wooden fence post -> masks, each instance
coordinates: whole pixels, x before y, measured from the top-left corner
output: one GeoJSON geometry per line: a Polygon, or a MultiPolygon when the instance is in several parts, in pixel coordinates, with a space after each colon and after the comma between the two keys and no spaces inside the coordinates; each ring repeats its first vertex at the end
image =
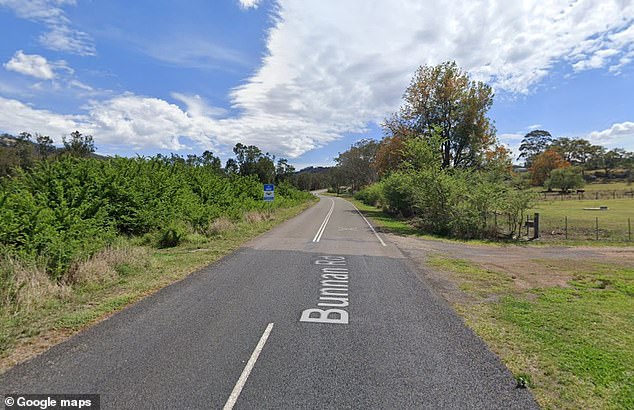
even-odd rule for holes
{"type": "Polygon", "coordinates": [[[534,216],[533,224],[534,234],[533,239],[537,239],[540,237],[539,232],[539,213],[535,213],[534,216]]]}

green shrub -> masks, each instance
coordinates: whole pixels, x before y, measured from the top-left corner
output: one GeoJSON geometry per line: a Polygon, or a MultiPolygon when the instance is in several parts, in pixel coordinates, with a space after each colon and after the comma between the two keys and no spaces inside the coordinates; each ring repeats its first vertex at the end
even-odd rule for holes
{"type": "Polygon", "coordinates": [[[359,200],[368,205],[373,206],[377,206],[382,207],[385,202],[383,195],[383,185],[380,183],[377,183],[370,185],[359,191],[354,194],[354,198],[359,200]]]}
{"type": "Polygon", "coordinates": [[[46,261],[46,271],[51,279],[60,281],[74,261],[86,258],[112,243],[118,235],[142,237],[141,243],[163,246],[175,246],[184,239],[189,225],[197,233],[205,233],[210,223],[220,217],[238,220],[247,212],[296,205],[312,197],[309,193],[301,192],[286,183],[278,185],[274,204],[264,204],[262,184],[253,176],[247,177],[235,175],[228,177],[209,167],[188,164],[180,158],[159,156],[154,158],[111,158],[103,160],[65,157],[39,162],[27,171],[16,171],[13,177],[0,179],[0,245],[8,255],[22,259],[46,261]]]}
{"type": "Polygon", "coordinates": [[[161,248],[168,248],[178,246],[187,236],[188,232],[184,224],[180,223],[173,223],[168,226],[160,230],[158,236],[158,246],[161,248]]]}

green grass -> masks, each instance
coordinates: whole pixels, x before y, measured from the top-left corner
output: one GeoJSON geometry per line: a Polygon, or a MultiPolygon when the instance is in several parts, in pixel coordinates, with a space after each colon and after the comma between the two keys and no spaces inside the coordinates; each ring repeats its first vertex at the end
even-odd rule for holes
{"type": "MultiPolygon", "coordinates": [[[[64,294],[56,297],[51,296],[39,303],[36,307],[15,312],[0,311],[0,373],[21,359],[11,356],[18,350],[28,350],[30,346],[39,345],[42,337],[50,337],[51,332],[72,333],[82,329],[141,299],[234,251],[245,243],[280,223],[298,214],[315,202],[310,202],[290,208],[273,210],[271,219],[255,223],[238,222],[234,228],[222,234],[203,240],[200,235],[190,235],[190,239],[178,247],[165,249],[149,249],[145,257],[116,266],[117,277],[109,281],[75,285],[64,294]]],[[[127,246],[142,247],[137,240],[128,241],[127,246]]]]}
{"type": "Polygon", "coordinates": [[[514,374],[527,380],[541,406],[545,408],[564,409],[617,409],[634,408],[634,269],[595,263],[591,269],[573,272],[574,277],[565,288],[552,287],[524,290],[514,287],[505,274],[488,271],[466,261],[447,258],[435,257],[430,259],[431,265],[454,273],[454,277],[462,289],[479,302],[459,304],[456,308],[465,318],[467,322],[503,360],[514,374]]]}
{"type": "Polygon", "coordinates": [[[565,217],[568,221],[568,239],[583,241],[596,241],[596,217],[599,221],[599,240],[606,241],[627,242],[629,238],[628,233],[628,217],[634,225],[634,199],[616,199],[612,200],[582,200],[560,201],[539,201],[529,213],[539,212],[542,237],[545,240],[565,240],[565,217]],[[607,211],[598,211],[584,210],[584,208],[596,208],[604,205],[609,207],[607,211]]]}

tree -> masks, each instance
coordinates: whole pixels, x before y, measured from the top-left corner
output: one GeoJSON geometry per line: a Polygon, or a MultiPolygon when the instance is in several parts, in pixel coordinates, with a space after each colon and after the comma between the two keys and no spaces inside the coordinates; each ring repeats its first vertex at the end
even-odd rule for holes
{"type": "Polygon", "coordinates": [[[375,159],[372,165],[380,177],[388,174],[393,171],[398,169],[405,159],[404,153],[405,147],[405,137],[398,135],[393,135],[384,138],[379,144],[375,157],[375,159]]]}
{"type": "Polygon", "coordinates": [[[53,153],[55,152],[55,148],[53,145],[53,140],[49,136],[38,134],[36,134],[37,149],[38,153],[41,158],[45,159],[53,153]]]}
{"type": "Polygon", "coordinates": [[[572,189],[582,188],[585,183],[580,168],[571,166],[552,170],[549,178],[545,182],[545,187],[551,190],[554,188],[558,188],[564,193],[566,193],[572,189]]]}
{"type": "Polygon", "coordinates": [[[600,167],[604,170],[606,178],[610,178],[611,174],[611,171],[620,166],[624,161],[627,156],[627,152],[623,149],[619,148],[616,148],[609,151],[602,150],[604,151],[598,156],[600,167]]]}
{"type": "Polygon", "coordinates": [[[275,170],[275,174],[276,183],[278,183],[285,180],[292,175],[295,171],[294,166],[288,164],[288,160],[284,158],[278,158],[277,165],[275,170]]]}
{"type": "Polygon", "coordinates": [[[67,141],[65,136],[63,139],[64,151],[68,154],[72,156],[79,157],[87,157],[95,151],[94,141],[92,135],[82,135],[79,131],[75,131],[70,134],[70,140],[67,141]]]}
{"type": "Polygon", "coordinates": [[[387,129],[405,129],[418,138],[431,138],[439,126],[442,142],[440,149],[443,168],[458,167],[469,167],[480,164],[482,153],[495,142],[495,130],[487,114],[493,102],[493,92],[491,87],[482,82],[471,81],[468,75],[458,68],[456,62],[446,62],[436,66],[420,66],[404,94],[404,102],[399,112],[388,121],[387,129]]]}
{"type": "Polygon", "coordinates": [[[570,163],[566,162],[556,150],[552,149],[548,149],[534,158],[530,169],[531,175],[531,183],[536,186],[543,185],[545,181],[549,178],[551,173],[553,170],[570,166],[570,163]]]}
{"type": "Polygon", "coordinates": [[[225,169],[225,173],[228,175],[237,175],[239,172],[239,166],[236,160],[232,158],[228,158],[226,162],[225,169]]]}
{"type": "Polygon", "coordinates": [[[201,165],[209,168],[216,172],[220,172],[221,168],[221,162],[220,158],[213,155],[213,152],[207,150],[203,152],[201,158],[201,165]]]}
{"type": "Polygon", "coordinates": [[[263,154],[259,148],[253,145],[246,146],[238,142],[233,149],[233,151],[236,156],[236,162],[239,170],[238,173],[244,176],[253,175],[257,175],[260,182],[266,183],[273,182],[275,175],[275,169],[274,158],[267,153],[263,154]]]}
{"type": "Polygon", "coordinates": [[[375,181],[377,177],[376,170],[371,166],[374,162],[377,150],[379,145],[377,141],[369,139],[363,139],[352,145],[350,149],[340,154],[335,160],[337,166],[341,171],[346,182],[350,184],[353,192],[359,189],[363,186],[375,181]]]}
{"type": "Polygon", "coordinates": [[[526,134],[523,139],[519,148],[520,154],[518,160],[523,158],[525,162],[525,167],[530,168],[534,158],[545,151],[553,143],[553,139],[550,133],[544,130],[533,130],[526,134]]]}

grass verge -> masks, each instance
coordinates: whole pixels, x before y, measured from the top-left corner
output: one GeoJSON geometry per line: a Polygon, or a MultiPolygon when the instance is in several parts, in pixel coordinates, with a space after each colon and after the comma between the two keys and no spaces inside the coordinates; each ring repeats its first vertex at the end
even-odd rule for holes
{"type": "Polygon", "coordinates": [[[0,374],[14,365],[33,357],[81,330],[106,318],[114,313],[234,251],[247,242],[278,224],[299,214],[315,202],[311,201],[291,208],[276,209],[265,217],[250,214],[241,221],[233,223],[222,221],[214,224],[210,237],[192,234],[178,247],[162,249],[151,248],[143,245],[143,238],[121,241],[115,248],[107,250],[76,266],[77,282],[71,286],[60,286],[45,293],[40,292],[31,297],[25,290],[34,280],[25,280],[22,294],[26,295],[20,309],[0,310],[0,374]]]}
{"type": "Polygon", "coordinates": [[[467,322],[503,360],[518,380],[522,380],[530,386],[542,408],[567,409],[591,408],[596,409],[615,409],[634,408],[634,269],[621,266],[594,263],[571,267],[572,278],[565,287],[520,288],[514,285],[513,277],[503,272],[488,270],[472,262],[435,255],[428,259],[429,266],[449,272],[462,291],[471,296],[468,302],[458,302],[453,305],[467,322]]]}

